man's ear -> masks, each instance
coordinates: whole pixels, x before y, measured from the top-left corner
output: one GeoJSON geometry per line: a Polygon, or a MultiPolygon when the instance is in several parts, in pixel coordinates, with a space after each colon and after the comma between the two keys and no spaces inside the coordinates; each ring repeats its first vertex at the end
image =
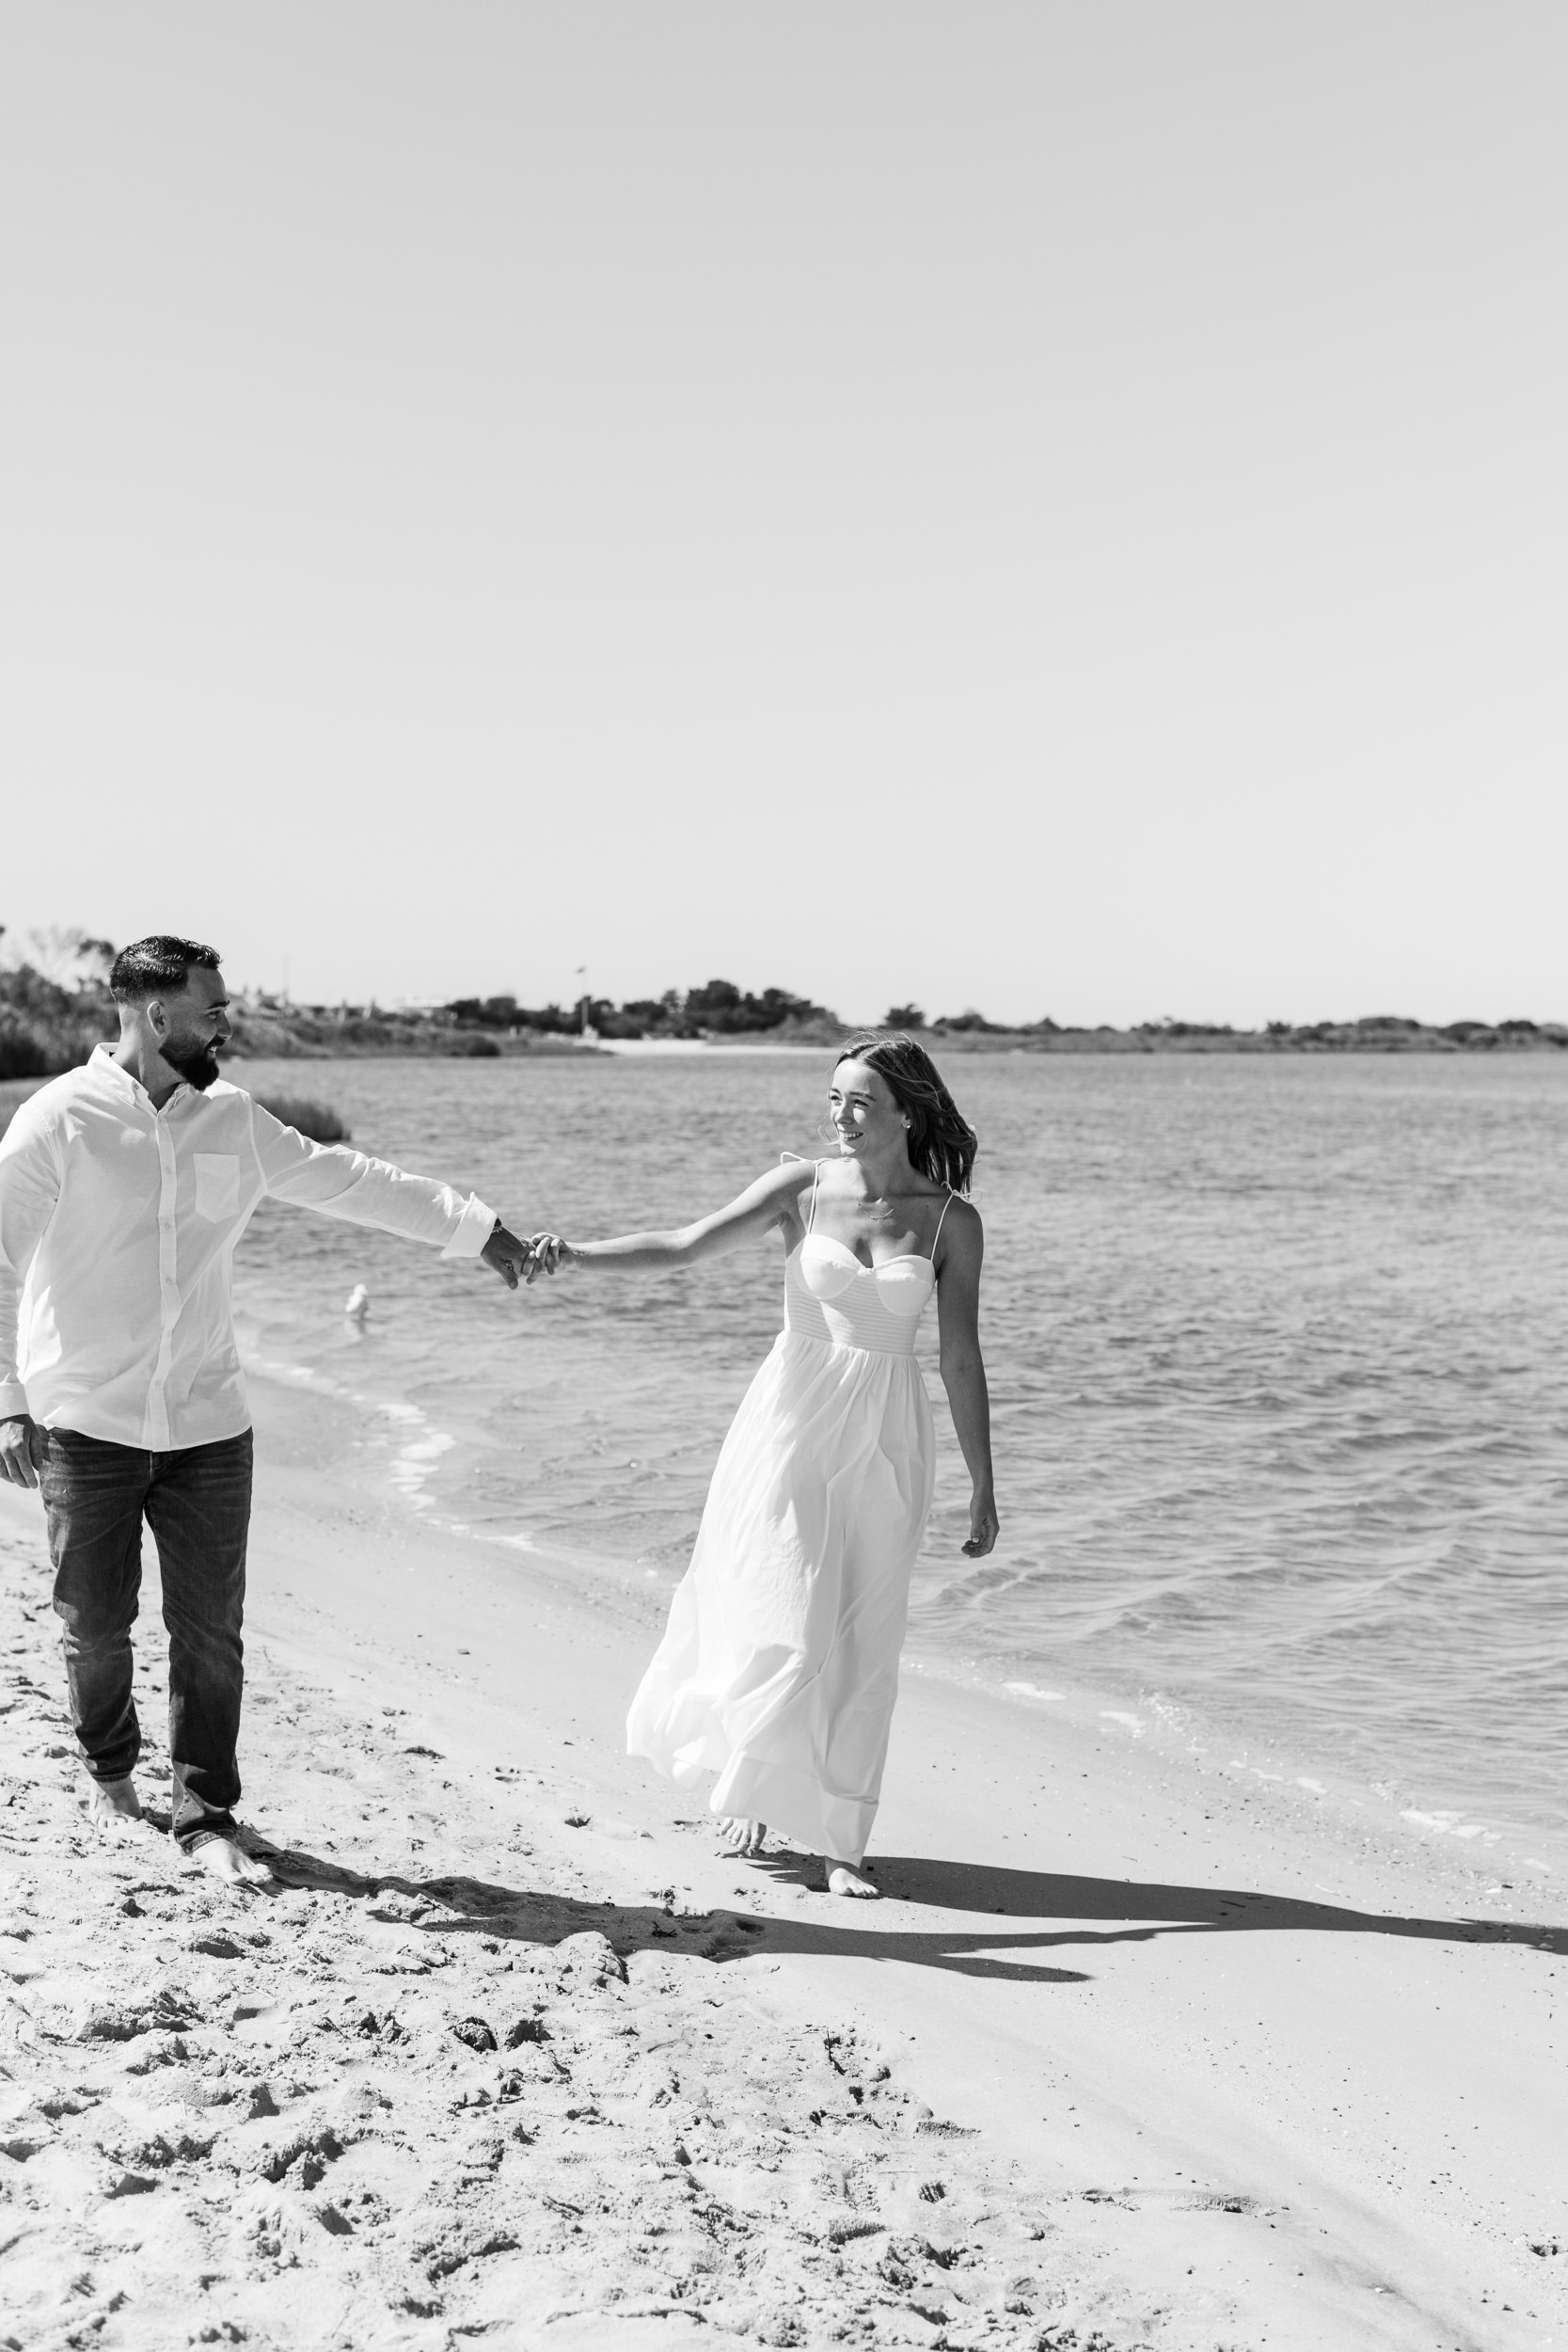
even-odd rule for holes
{"type": "Polygon", "coordinates": [[[161,998],[153,997],[147,1001],[145,1009],[146,1018],[155,1036],[161,1039],[168,1033],[171,1025],[165,1004],[161,998]]]}

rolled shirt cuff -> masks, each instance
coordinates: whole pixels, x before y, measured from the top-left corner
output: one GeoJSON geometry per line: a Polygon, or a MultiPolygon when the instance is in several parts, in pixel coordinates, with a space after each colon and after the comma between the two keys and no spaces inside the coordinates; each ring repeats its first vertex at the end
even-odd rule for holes
{"type": "Polygon", "coordinates": [[[443,1258],[478,1258],[499,1222],[498,1215],[475,1195],[470,1195],[462,1211],[457,1225],[444,1246],[440,1253],[443,1258]]]}
{"type": "Polygon", "coordinates": [[[0,1380],[0,1421],[28,1414],[29,1410],[25,1389],[20,1380],[0,1380]]]}

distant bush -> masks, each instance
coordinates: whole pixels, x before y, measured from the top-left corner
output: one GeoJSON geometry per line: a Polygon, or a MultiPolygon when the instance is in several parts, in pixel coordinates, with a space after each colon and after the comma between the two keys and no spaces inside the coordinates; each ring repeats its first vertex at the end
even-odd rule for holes
{"type": "MultiPolygon", "coordinates": [[[[539,1008],[524,1007],[511,994],[454,999],[440,1008],[440,1014],[466,1041],[475,1031],[579,1035],[590,1029],[610,1039],[693,1038],[708,1034],[739,1035],[783,1030],[813,1021],[838,1026],[831,1009],[772,986],[756,994],[743,992],[727,979],[716,978],[688,993],[669,989],[658,998],[631,999],[622,1005],[586,993],[567,1009],[555,1003],[539,1008]]],[[[467,1053],[486,1050],[463,1041],[448,1049],[467,1053]]]]}
{"type": "Polygon", "coordinates": [[[548,1034],[576,1033],[581,1026],[581,1007],[565,1010],[554,1003],[535,1009],[520,1006],[514,995],[505,994],[481,998],[473,997],[452,1000],[441,1009],[465,1030],[473,1028],[508,1030],[531,1029],[548,1034]]]}
{"type": "MultiPolygon", "coordinates": [[[[54,978],[26,962],[0,964],[0,1079],[40,1077],[61,1073],[87,1060],[95,1043],[118,1030],[118,1017],[102,983],[94,978],[79,986],[54,978]]],[[[68,946],[77,934],[62,934],[68,946]]],[[[95,949],[104,943],[87,942],[95,949]]]]}
{"type": "Polygon", "coordinates": [[[259,1100],[261,1107],[282,1122],[312,1140],[322,1143],[347,1142],[352,1133],[333,1108],[311,1099],[282,1096],[259,1100]]]}
{"type": "Polygon", "coordinates": [[[448,1054],[458,1057],[474,1058],[500,1057],[501,1047],[494,1036],[481,1032],[457,1036],[446,1048],[448,1054]]]}
{"type": "Polygon", "coordinates": [[[40,1041],[30,1030],[8,1027],[0,1028],[0,1080],[48,1076],[57,1065],[40,1041]]]}
{"type": "Polygon", "coordinates": [[[687,992],[681,1012],[687,1025],[721,1034],[757,1033],[783,1026],[786,1022],[835,1017],[827,1009],[811,1000],[770,986],[758,994],[740,991],[727,979],[712,978],[703,987],[687,992]]]}
{"type": "Polygon", "coordinates": [[[963,1033],[999,1034],[1006,1025],[990,1021],[979,1011],[972,1008],[956,1016],[942,1016],[935,1025],[939,1028],[963,1033]]]}
{"type": "MultiPolygon", "coordinates": [[[[1232,1025],[1203,1024],[1166,1018],[1158,1022],[1136,1025],[1134,1034],[1152,1037],[1164,1036],[1176,1039],[1190,1038],[1228,1037],[1235,1034],[1232,1025]]],[[[1270,1025],[1269,1033],[1275,1033],[1274,1025],[1270,1025]]]]}

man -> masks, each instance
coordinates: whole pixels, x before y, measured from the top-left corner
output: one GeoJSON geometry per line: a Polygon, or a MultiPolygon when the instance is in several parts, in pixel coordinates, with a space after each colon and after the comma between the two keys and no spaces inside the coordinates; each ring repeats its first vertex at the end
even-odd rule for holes
{"type": "Polygon", "coordinates": [[[110,970],[121,1039],[24,1103],[0,1144],[0,1476],[43,1492],[73,1724],[93,1788],[88,1810],[101,1820],[141,1818],[132,1774],[139,1754],[130,1630],[136,1614],[143,1517],[157,1540],[169,1645],[169,1746],[173,1775],[173,1835],[185,1859],[229,1883],[266,1883],[271,1873],[238,1845],[232,1809],[242,1791],[236,1762],[243,1684],[242,1624],[253,1444],[230,1300],[230,1260],[251,1215],[265,1196],[438,1246],[446,1258],[482,1258],[513,1288],[534,1272],[529,1250],[481,1200],[342,1147],[322,1148],[285,1126],[218,1074],[217,1051],[230,1033],[217,952],[186,939],[156,934],[125,948],[110,970]]]}

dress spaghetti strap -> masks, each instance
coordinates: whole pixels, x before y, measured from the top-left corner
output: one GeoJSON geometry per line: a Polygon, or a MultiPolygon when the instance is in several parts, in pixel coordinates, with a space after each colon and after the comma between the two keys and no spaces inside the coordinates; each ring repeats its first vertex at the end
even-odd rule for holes
{"type": "Polygon", "coordinates": [[[949,1189],[933,1239],[929,1255],[933,1264],[943,1222],[955,1194],[949,1189]]]}
{"type": "MultiPolygon", "coordinates": [[[[813,1162],[813,1180],[811,1204],[805,1230],[809,1233],[814,1226],[821,1161],[813,1162]]],[[[784,1151],[779,1153],[780,1165],[796,1164],[805,1165],[803,1156],[789,1151],[784,1151]]]]}

